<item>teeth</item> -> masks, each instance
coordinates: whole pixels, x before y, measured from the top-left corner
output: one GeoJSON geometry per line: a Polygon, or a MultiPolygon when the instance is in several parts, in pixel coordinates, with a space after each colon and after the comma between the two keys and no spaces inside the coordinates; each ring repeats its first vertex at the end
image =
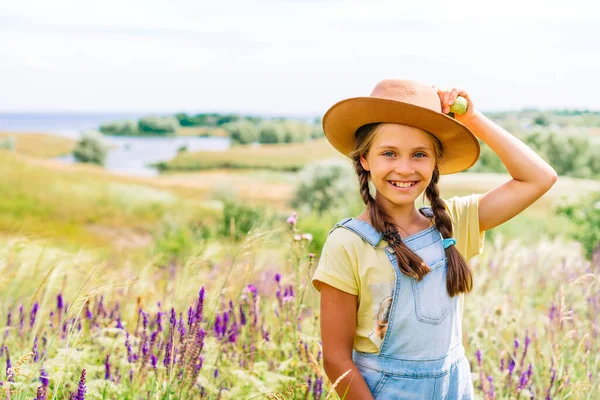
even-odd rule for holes
{"type": "Polygon", "coordinates": [[[414,185],[414,182],[405,183],[401,182],[390,182],[395,186],[403,188],[407,188],[410,187],[414,185]]]}

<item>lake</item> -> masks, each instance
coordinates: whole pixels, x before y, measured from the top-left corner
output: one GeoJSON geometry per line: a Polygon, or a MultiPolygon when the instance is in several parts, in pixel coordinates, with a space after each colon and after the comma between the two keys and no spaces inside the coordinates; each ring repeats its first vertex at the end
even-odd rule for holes
{"type": "MultiPolygon", "coordinates": [[[[147,164],[168,160],[174,157],[180,147],[187,146],[188,151],[223,151],[229,149],[231,144],[230,139],[226,137],[205,138],[201,137],[133,137],[105,136],[106,142],[113,147],[107,157],[105,168],[116,173],[140,176],[154,176],[159,173],[155,168],[148,168],[147,164]]],[[[71,138],[78,139],[84,131],[97,129],[101,123],[120,120],[135,119],[148,114],[82,113],[0,113],[0,131],[11,132],[36,132],[57,134],[71,138]]],[[[57,158],[62,161],[70,163],[74,161],[72,155],[57,158]]]]}

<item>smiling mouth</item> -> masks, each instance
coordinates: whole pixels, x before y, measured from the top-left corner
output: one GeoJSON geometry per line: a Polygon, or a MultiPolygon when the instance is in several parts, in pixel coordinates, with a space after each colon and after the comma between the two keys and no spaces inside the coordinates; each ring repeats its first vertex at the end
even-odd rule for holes
{"type": "Polygon", "coordinates": [[[409,188],[417,184],[419,182],[417,181],[388,181],[390,184],[398,188],[409,188]]]}

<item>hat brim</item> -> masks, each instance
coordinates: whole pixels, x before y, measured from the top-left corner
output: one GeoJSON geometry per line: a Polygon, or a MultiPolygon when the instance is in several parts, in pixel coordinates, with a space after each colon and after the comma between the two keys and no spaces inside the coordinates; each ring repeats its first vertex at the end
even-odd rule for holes
{"type": "Polygon", "coordinates": [[[480,154],[479,142],[473,133],[463,124],[451,117],[430,109],[394,100],[372,97],[356,97],[343,100],[333,105],[324,115],[322,124],[326,136],[335,149],[347,156],[353,151],[355,143],[355,133],[361,126],[371,123],[396,123],[411,126],[425,130],[435,136],[441,142],[443,155],[438,164],[440,174],[449,174],[459,172],[469,168],[475,164],[480,154]]]}

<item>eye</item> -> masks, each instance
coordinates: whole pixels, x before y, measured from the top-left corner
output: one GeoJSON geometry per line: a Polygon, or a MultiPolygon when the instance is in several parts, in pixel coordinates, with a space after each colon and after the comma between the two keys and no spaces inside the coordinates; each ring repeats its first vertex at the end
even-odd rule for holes
{"type": "Polygon", "coordinates": [[[382,154],[382,155],[387,157],[392,156],[394,156],[394,153],[391,151],[387,151],[382,154]]]}
{"type": "Polygon", "coordinates": [[[427,154],[423,152],[418,152],[413,155],[417,158],[422,158],[427,157],[427,154]]]}

